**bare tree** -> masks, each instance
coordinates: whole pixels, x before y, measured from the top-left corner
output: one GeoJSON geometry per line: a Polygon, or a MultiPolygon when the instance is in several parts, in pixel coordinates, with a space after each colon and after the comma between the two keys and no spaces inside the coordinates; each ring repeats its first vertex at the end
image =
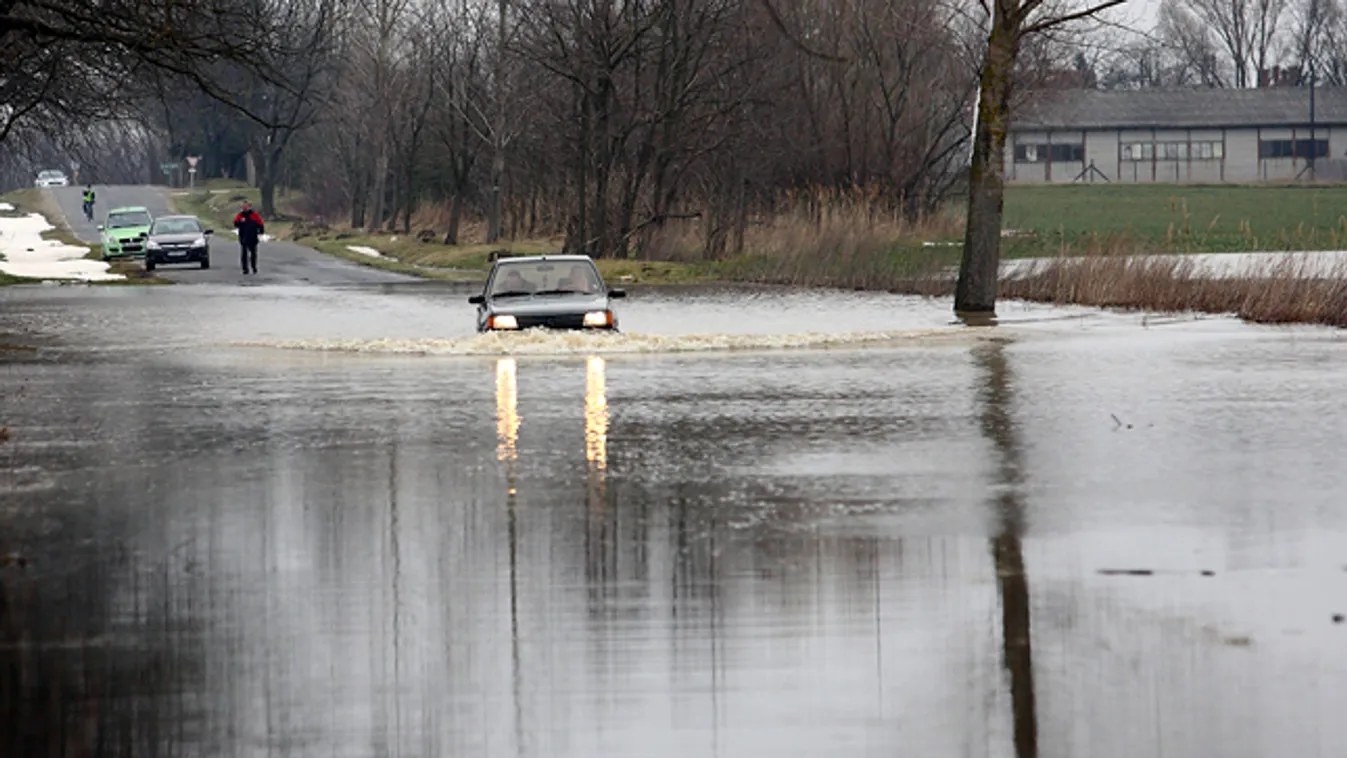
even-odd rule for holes
{"type": "Polygon", "coordinates": [[[84,0],[8,0],[0,4],[0,43],[7,52],[0,64],[5,107],[0,127],[5,135],[24,118],[38,128],[49,127],[63,117],[87,119],[114,112],[126,101],[127,89],[137,84],[145,71],[174,74],[214,97],[249,111],[242,101],[246,91],[231,87],[214,76],[223,62],[244,68],[259,78],[285,84],[267,64],[268,53],[284,52],[275,23],[290,0],[102,0],[95,4],[84,0]],[[249,18],[249,24],[236,23],[239,17],[249,18]]]}
{"type": "Polygon", "coordinates": [[[1297,65],[1303,78],[1307,79],[1311,73],[1322,83],[1337,86],[1347,85],[1347,11],[1340,0],[1294,0],[1288,9],[1290,25],[1288,31],[1290,55],[1297,65]]]}
{"type": "Polygon", "coordinates": [[[990,22],[985,55],[980,68],[978,108],[969,176],[969,197],[963,254],[956,288],[954,310],[961,313],[994,313],[996,300],[1005,178],[1005,151],[1018,59],[1024,40],[1072,22],[1091,18],[1103,10],[1120,5],[1127,0],[1101,0],[1075,8],[1054,6],[1043,0],[982,0],[990,22]]]}
{"type": "Polygon", "coordinates": [[[1205,82],[1219,87],[1226,83],[1225,77],[1214,72],[1216,53],[1220,51],[1222,69],[1227,72],[1229,85],[1240,88],[1257,86],[1259,73],[1268,68],[1275,58],[1280,28],[1287,0],[1165,0],[1162,10],[1160,28],[1161,33],[1205,82]]]}

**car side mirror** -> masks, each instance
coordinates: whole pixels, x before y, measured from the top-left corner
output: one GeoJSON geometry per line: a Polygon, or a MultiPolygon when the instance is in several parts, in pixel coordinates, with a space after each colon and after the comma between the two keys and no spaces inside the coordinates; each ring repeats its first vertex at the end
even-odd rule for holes
{"type": "Polygon", "coordinates": [[[104,230],[104,226],[102,225],[98,225],[97,228],[98,231],[102,231],[104,230]]]}
{"type": "Polygon", "coordinates": [[[483,304],[485,301],[485,295],[473,295],[468,298],[468,302],[471,304],[483,304]]]}
{"type": "Polygon", "coordinates": [[[627,291],[620,289],[610,289],[607,295],[611,298],[618,299],[627,297],[627,291]]]}
{"type": "Polygon", "coordinates": [[[213,229],[205,229],[203,233],[203,235],[208,236],[213,234],[213,229]]]}

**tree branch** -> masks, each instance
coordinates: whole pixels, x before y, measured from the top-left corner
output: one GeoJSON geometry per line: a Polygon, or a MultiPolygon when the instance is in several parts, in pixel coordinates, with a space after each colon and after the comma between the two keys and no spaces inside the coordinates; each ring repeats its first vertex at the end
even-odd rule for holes
{"type": "Polygon", "coordinates": [[[1044,31],[1070,22],[1087,18],[1110,8],[1124,4],[1129,0],[1106,0],[1106,1],[1079,11],[1060,16],[1048,18],[1023,27],[1020,34],[1024,36],[1044,31]]]}
{"type": "Polygon", "coordinates": [[[759,0],[769,15],[774,25],[787,40],[796,48],[808,56],[831,62],[840,63],[850,62],[848,58],[821,52],[814,50],[808,46],[788,29],[784,21],[772,4],[770,0],[759,0]]]}

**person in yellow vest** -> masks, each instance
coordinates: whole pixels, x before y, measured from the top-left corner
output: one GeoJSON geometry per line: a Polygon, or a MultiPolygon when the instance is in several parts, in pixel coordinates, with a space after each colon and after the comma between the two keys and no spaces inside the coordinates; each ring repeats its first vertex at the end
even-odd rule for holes
{"type": "Polygon", "coordinates": [[[92,222],[93,218],[93,213],[96,195],[91,184],[86,187],[83,196],[83,208],[87,220],[92,222]]]}

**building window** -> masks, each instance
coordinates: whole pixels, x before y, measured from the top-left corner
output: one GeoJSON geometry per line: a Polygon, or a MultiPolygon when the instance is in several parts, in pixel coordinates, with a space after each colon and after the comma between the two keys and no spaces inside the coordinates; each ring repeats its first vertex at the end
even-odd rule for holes
{"type": "Polygon", "coordinates": [[[1032,163],[1050,161],[1055,163],[1078,162],[1084,162],[1084,144],[1016,144],[1014,150],[1014,159],[1016,163],[1032,163]]]}
{"type": "Polygon", "coordinates": [[[1084,158],[1084,146],[1081,144],[1053,144],[1051,147],[1051,160],[1054,162],[1066,163],[1067,162],[1083,162],[1084,158]]]}
{"type": "Polygon", "coordinates": [[[1260,140],[1259,147],[1259,159],[1272,159],[1295,158],[1305,159],[1314,158],[1326,158],[1329,154],[1329,147],[1328,140],[1260,140]]]}
{"type": "Polygon", "coordinates": [[[1223,146],[1221,142],[1207,141],[1198,142],[1173,141],[1153,143],[1122,143],[1121,148],[1121,160],[1126,161],[1143,161],[1148,162],[1153,159],[1163,161],[1212,160],[1220,160],[1223,156],[1223,146]]]}

